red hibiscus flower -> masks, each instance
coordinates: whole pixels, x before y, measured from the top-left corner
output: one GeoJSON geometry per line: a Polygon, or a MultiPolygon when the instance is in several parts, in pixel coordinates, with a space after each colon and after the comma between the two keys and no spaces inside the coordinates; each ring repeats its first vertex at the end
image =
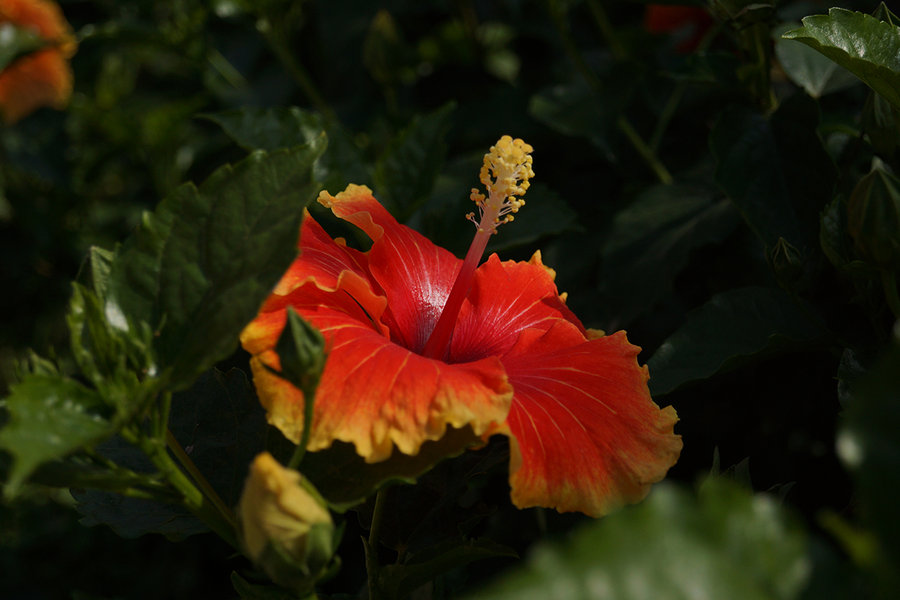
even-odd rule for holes
{"type": "Polygon", "coordinates": [[[682,443],[672,430],[677,417],[671,406],[661,410],[649,397],[647,368],[637,365],[638,348],[628,342],[623,331],[608,336],[586,329],[565,304],[554,283],[554,271],[544,266],[538,251],[529,262],[500,261],[494,253],[478,267],[486,243],[499,224],[512,220],[533,173],[529,145],[505,135],[486,157],[481,176],[490,196],[471,193],[481,212],[475,239],[464,261],[394,219],[364,186],[351,185],[335,197],[323,191],[318,200],[337,216],[363,230],[373,243],[366,253],[349,247],[342,239],[333,239],[307,214],[301,229],[298,257],[240,339],[250,354],[255,383],[271,423],[297,443],[304,429],[302,393],[265,367],[281,367],[274,349],[290,307],[321,330],[331,349],[316,395],[308,449],[327,449],[335,439],[352,443],[368,463],[387,459],[395,446],[401,453],[416,454],[424,441],[439,439],[448,427],[470,426],[478,436],[509,435],[511,497],[517,507],[542,506],[599,516],[624,503],[640,500],[678,458],[682,443]]]}
{"type": "Polygon", "coordinates": [[[72,73],[67,60],[75,53],[76,45],[69,26],[57,4],[43,0],[0,0],[0,27],[8,23],[20,28],[31,29],[48,45],[36,51],[16,58],[0,72],[0,114],[7,123],[14,123],[42,106],[64,108],[68,102],[72,88],[72,73]]]}

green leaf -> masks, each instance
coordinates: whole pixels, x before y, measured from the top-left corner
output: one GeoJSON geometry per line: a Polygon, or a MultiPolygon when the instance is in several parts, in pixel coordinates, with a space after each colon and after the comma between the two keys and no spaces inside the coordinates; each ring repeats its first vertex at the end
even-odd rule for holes
{"type": "Polygon", "coordinates": [[[900,579],[896,567],[900,562],[900,521],[896,516],[896,508],[900,502],[900,443],[896,434],[900,429],[900,326],[895,326],[893,339],[871,371],[850,382],[850,399],[845,422],[839,433],[837,443],[838,454],[854,476],[861,505],[863,522],[876,535],[881,550],[872,554],[875,564],[865,566],[876,568],[881,575],[881,584],[885,593],[883,597],[895,597],[900,591],[900,579]]]}
{"type": "Polygon", "coordinates": [[[277,585],[268,581],[257,583],[250,581],[236,572],[232,572],[231,577],[232,586],[242,600],[317,600],[317,596],[314,592],[298,597],[296,592],[277,585]]]}
{"type": "Polygon", "coordinates": [[[850,250],[851,242],[847,230],[846,206],[840,197],[835,197],[824,209],[821,216],[819,239],[822,250],[831,263],[837,268],[842,269],[851,261],[851,254],[850,250]]]}
{"type": "Polygon", "coordinates": [[[209,483],[229,506],[236,506],[253,458],[265,449],[265,439],[268,429],[265,418],[265,412],[244,372],[239,369],[232,369],[226,372],[210,369],[202,375],[189,390],[173,395],[169,427],[176,439],[209,483]]]}
{"type": "Polygon", "coordinates": [[[883,0],[873,12],[873,16],[880,20],[893,25],[900,25],[900,18],[888,8],[883,0]]]}
{"type": "Polygon", "coordinates": [[[0,72],[4,69],[19,56],[32,52],[43,47],[46,43],[34,28],[21,27],[9,22],[0,23],[0,72]]]}
{"type": "Polygon", "coordinates": [[[716,198],[709,190],[689,185],[658,185],[644,192],[630,205],[616,214],[603,252],[602,291],[604,295],[604,305],[616,321],[616,327],[624,326],[642,312],[651,308],[660,300],[670,294],[675,277],[686,264],[693,250],[704,245],[720,241],[729,235],[739,221],[739,216],[728,200],[716,198]]]}
{"type": "Polygon", "coordinates": [[[570,136],[586,138],[604,153],[607,159],[614,158],[612,138],[616,119],[628,101],[627,94],[618,93],[599,99],[584,82],[569,85],[557,85],[543,90],[531,98],[529,105],[529,113],[536,119],[559,133],[570,136]]]}
{"type": "Polygon", "coordinates": [[[716,181],[740,210],[745,220],[764,244],[772,248],[780,236],[794,243],[800,236],[797,218],[790,204],[789,195],[779,161],[778,148],[769,124],[762,114],[741,107],[726,109],[719,117],[710,134],[711,151],[717,160],[716,181]]]}
{"type": "Polygon", "coordinates": [[[781,104],[776,112],[768,119],[760,113],[744,107],[732,107],[722,111],[710,135],[710,146],[717,163],[715,181],[736,205],[747,223],[762,242],[772,249],[781,237],[799,249],[815,248],[820,212],[828,199],[832,198],[836,171],[816,132],[819,119],[815,101],[803,95],[795,95],[781,104]]]}
{"type": "Polygon", "coordinates": [[[356,453],[353,444],[335,442],[330,449],[306,454],[299,468],[302,474],[307,477],[327,502],[332,510],[342,513],[363,501],[377,489],[388,482],[414,483],[417,478],[443,459],[458,455],[471,446],[481,442],[468,426],[461,429],[448,428],[443,438],[436,441],[428,441],[423,444],[418,454],[411,456],[396,452],[387,460],[378,463],[368,464],[356,453]]]}
{"type": "Polygon", "coordinates": [[[114,426],[105,417],[101,398],[95,393],[74,380],[53,376],[33,374],[11,387],[11,393],[5,402],[11,420],[0,431],[0,447],[8,451],[15,459],[6,485],[6,493],[11,496],[16,493],[26,478],[42,463],[61,458],[84,446],[94,444],[114,433],[114,426]]]}
{"type": "Polygon", "coordinates": [[[697,498],[670,484],[660,484],[642,504],[628,508],[582,527],[564,544],[542,543],[535,548],[526,566],[468,598],[482,600],[565,598],[573,600],[627,600],[701,598],[727,598],[731,600],[787,600],[797,597],[807,580],[810,566],[805,554],[806,541],[802,531],[784,512],[771,497],[753,494],[723,480],[709,479],[701,488],[697,498]]]}
{"type": "Polygon", "coordinates": [[[900,107],[900,27],[881,21],[873,16],[840,8],[831,8],[828,15],[815,15],[802,18],[803,27],[784,33],[783,38],[801,42],[820,52],[858,77],[870,87],[895,106],[900,107]]]}
{"type": "MultiPolygon", "coordinates": [[[[177,496],[172,498],[172,503],[140,497],[133,497],[107,490],[107,485],[96,489],[89,487],[85,489],[77,488],[69,490],[76,502],[75,509],[82,515],[81,524],[87,526],[106,525],[122,537],[135,538],[148,533],[159,533],[174,541],[208,531],[207,526],[180,504],[177,496]]],[[[119,436],[114,436],[96,447],[96,452],[119,467],[149,478],[154,477],[156,469],[143,452],[119,436]]]]}
{"type": "Polygon", "coordinates": [[[893,157],[900,142],[900,108],[892,105],[879,94],[871,92],[866,100],[861,117],[862,128],[868,138],[870,144],[876,155],[889,159],[893,157]]]}
{"type": "Polygon", "coordinates": [[[294,107],[262,108],[246,107],[212,114],[204,114],[200,116],[216,123],[239,145],[248,151],[259,150],[271,151],[283,148],[289,148],[316,140],[324,129],[324,119],[317,113],[294,107]]]}
{"type": "Polygon", "coordinates": [[[689,314],[685,323],[663,342],[647,363],[651,372],[650,387],[654,395],[667,393],[688,382],[706,378],[726,368],[731,367],[752,356],[818,340],[828,333],[809,307],[803,307],[778,288],[746,287],[717,294],[707,303],[689,314]]]}
{"type": "Polygon", "coordinates": [[[488,252],[498,252],[535,243],[543,237],[570,231],[580,230],[577,214],[567,202],[545,185],[536,182],[529,188],[526,199],[528,206],[516,214],[514,225],[502,228],[501,234],[492,236],[487,249],[488,252]]]}
{"type": "Polygon", "coordinates": [[[77,283],[73,283],[73,292],[67,316],[72,354],[83,375],[90,380],[107,403],[118,407],[123,413],[138,410],[145,394],[138,391],[144,381],[148,390],[151,384],[143,378],[156,371],[151,351],[152,335],[145,323],[119,328],[114,326],[105,312],[102,300],[93,292],[77,283]]]}
{"type": "Polygon", "coordinates": [[[255,152],[239,164],[220,168],[198,188],[190,184],[181,186],[162,202],[153,214],[145,214],[138,231],[124,244],[110,272],[110,297],[104,310],[114,325],[127,330],[129,322],[147,322],[156,331],[155,346],[160,372],[173,388],[183,388],[217,361],[234,351],[240,331],[255,315],[264,300],[295,257],[302,209],[320,188],[311,175],[312,164],[324,149],[324,137],[308,145],[271,153],[255,152]]]}
{"type": "Polygon", "coordinates": [[[108,282],[112,264],[115,258],[115,252],[110,251],[93,245],[89,250],[89,253],[80,273],[78,279],[84,278],[86,282],[90,282],[90,288],[100,299],[105,299],[108,291],[108,282]]]}
{"type": "Polygon", "coordinates": [[[483,538],[467,540],[449,540],[410,557],[406,562],[387,566],[379,571],[379,589],[391,598],[405,598],[419,587],[433,580],[438,576],[455,568],[461,567],[475,561],[490,558],[517,558],[515,551],[489,539],[483,538]]]}
{"type": "Polygon", "coordinates": [[[400,222],[404,222],[429,198],[446,155],[446,144],[444,140],[455,107],[455,103],[448,103],[436,111],[423,116],[417,115],[404,130],[391,141],[376,163],[373,182],[376,194],[382,203],[400,222]]]}
{"type": "Polygon", "coordinates": [[[213,114],[207,114],[201,116],[216,123],[238,144],[249,151],[261,149],[268,151],[295,146],[299,144],[315,142],[324,130],[330,143],[323,153],[316,161],[314,167],[314,179],[321,182],[323,187],[335,193],[345,188],[348,183],[367,183],[370,179],[362,154],[347,132],[337,123],[328,121],[318,113],[294,107],[258,108],[245,107],[213,114]]]}
{"type": "Polygon", "coordinates": [[[847,70],[825,56],[809,47],[799,44],[795,44],[780,35],[796,27],[796,23],[786,23],[779,26],[773,33],[775,40],[775,53],[782,67],[791,80],[806,91],[814,99],[846,88],[859,83],[859,79],[847,70]]]}
{"type": "MultiPolygon", "coordinates": [[[[212,369],[202,374],[190,389],[174,394],[171,405],[170,430],[198,469],[228,506],[236,506],[253,457],[264,449],[267,428],[264,413],[244,373],[236,368],[226,373],[212,369]]],[[[82,523],[86,525],[106,524],[123,537],[136,537],[149,533],[159,533],[175,540],[208,531],[207,527],[180,504],[125,496],[107,490],[111,486],[103,485],[101,489],[73,492],[77,502],[76,508],[83,516],[82,523]]],[[[125,442],[120,437],[114,437],[97,448],[103,456],[123,468],[139,474],[152,474],[156,469],[139,449],[125,442]]]]}

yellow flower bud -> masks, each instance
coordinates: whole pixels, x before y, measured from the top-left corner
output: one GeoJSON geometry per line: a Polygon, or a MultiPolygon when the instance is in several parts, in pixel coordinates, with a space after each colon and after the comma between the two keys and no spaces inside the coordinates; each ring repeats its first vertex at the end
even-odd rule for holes
{"type": "Polygon", "coordinates": [[[334,527],[330,514],[317,497],[309,490],[300,473],[284,467],[266,452],[257,455],[251,466],[238,507],[243,544],[247,555],[277,583],[294,588],[313,584],[330,560],[335,546],[333,538],[334,527]]]}

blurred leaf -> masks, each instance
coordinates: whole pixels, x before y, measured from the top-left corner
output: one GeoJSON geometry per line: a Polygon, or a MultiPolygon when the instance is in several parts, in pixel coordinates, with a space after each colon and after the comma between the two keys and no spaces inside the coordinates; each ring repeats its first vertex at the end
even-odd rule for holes
{"type": "Polygon", "coordinates": [[[818,218],[825,201],[833,196],[835,169],[817,134],[818,110],[812,98],[796,95],[781,104],[770,120],[755,111],[742,107],[731,107],[721,112],[710,134],[711,150],[717,161],[716,182],[736,205],[751,228],[768,248],[773,248],[780,237],[801,249],[814,247],[818,228],[818,218]]]}
{"type": "Polygon", "coordinates": [[[488,252],[497,252],[531,244],[546,236],[581,229],[577,214],[572,209],[569,204],[545,185],[540,183],[535,183],[529,188],[527,196],[527,208],[516,213],[514,225],[503,229],[502,235],[492,236],[487,249],[488,252]]]}
{"type": "Polygon", "coordinates": [[[208,528],[186,509],[176,504],[167,504],[140,498],[131,498],[120,494],[91,490],[81,494],[75,494],[78,503],[75,508],[83,515],[79,522],[85,526],[107,525],[118,535],[124,538],[136,538],[149,533],[157,533],[165,536],[172,541],[180,541],[187,537],[207,532],[208,528]]]}
{"type": "Polygon", "coordinates": [[[262,108],[246,107],[200,116],[216,123],[239,145],[248,151],[261,150],[271,151],[283,148],[290,148],[315,141],[324,129],[324,119],[317,113],[294,107],[262,108]]]}
{"type": "Polygon", "coordinates": [[[406,221],[430,196],[446,155],[446,144],[444,140],[456,103],[448,103],[439,109],[424,116],[417,115],[404,130],[394,137],[376,163],[373,178],[376,194],[384,206],[401,222],[406,221]]]}
{"type": "Polygon", "coordinates": [[[475,561],[489,558],[506,557],[516,558],[517,554],[511,549],[489,539],[474,539],[470,540],[451,540],[409,557],[409,561],[387,566],[379,571],[379,589],[391,598],[405,598],[419,587],[454,568],[461,567],[475,561]]]}
{"type": "Polygon", "coordinates": [[[239,164],[220,168],[198,188],[190,184],[182,185],[160,204],[154,214],[145,214],[141,226],[122,248],[110,274],[110,294],[105,313],[118,312],[132,320],[149,323],[157,332],[155,346],[162,376],[175,389],[189,385],[195,377],[234,350],[241,329],[253,318],[267,295],[295,257],[302,209],[320,188],[311,177],[312,164],[324,149],[324,136],[312,144],[271,153],[255,152],[239,164]]]}
{"type": "Polygon", "coordinates": [[[38,50],[46,44],[40,35],[31,27],[19,27],[10,22],[2,22],[0,26],[0,72],[4,69],[19,56],[38,50]]]}
{"type": "MultiPolygon", "coordinates": [[[[123,538],[136,538],[151,532],[161,534],[173,541],[178,541],[190,536],[209,531],[208,527],[185,508],[178,504],[127,496],[122,494],[92,489],[86,491],[73,489],[72,494],[76,501],[75,509],[82,515],[80,523],[85,526],[106,525],[123,538]]],[[[99,449],[104,455],[140,472],[146,472],[151,468],[143,463],[144,458],[140,451],[129,446],[116,437],[99,449]]]]}
{"type": "Polygon", "coordinates": [[[316,600],[317,596],[313,591],[308,594],[310,595],[298,596],[296,592],[282,587],[268,581],[261,583],[257,583],[249,581],[236,572],[232,572],[231,577],[231,581],[234,589],[242,600],[316,600]]]}
{"type": "Polygon", "coordinates": [[[820,121],[819,105],[814,99],[802,94],[796,94],[781,102],[770,121],[773,134],[778,146],[778,157],[788,193],[788,203],[792,208],[798,220],[798,227],[801,238],[794,241],[794,245],[804,251],[817,246],[817,238],[820,213],[834,194],[838,174],[836,166],[828,153],[818,132],[820,121]]]}
{"type": "MultiPolygon", "coordinates": [[[[125,495],[152,487],[155,493],[165,494],[158,479],[146,473],[139,473],[123,467],[112,469],[105,465],[98,464],[93,458],[83,453],[76,453],[65,458],[44,463],[29,477],[29,481],[40,485],[63,488],[102,490],[125,495]]],[[[97,446],[102,447],[108,443],[104,442],[97,446]]],[[[172,501],[176,500],[173,492],[172,501]]]]}
{"type": "Polygon", "coordinates": [[[863,109],[861,121],[863,131],[868,137],[872,147],[876,154],[887,159],[892,158],[900,142],[900,107],[893,106],[877,93],[871,91],[863,109]]]}
{"type": "Polygon", "coordinates": [[[785,33],[784,38],[801,42],[815,49],[851,72],[895,106],[900,107],[900,27],[881,21],[873,16],[840,8],[831,8],[828,15],[816,15],[805,17],[801,28],[785,33]]]}
{"type": "Polygon", "coordinates": [[[808,343],[823,338],[827,332],[808,307],[803,307],[778,288],[747,287],[716,294],[709,302],[688,314],[687,321],[663,342],[647,363],[651,372],[650,386],[653,395],[665,394],[688,382],[706,378],[749,357],[799,343],[808,343]]]}
{"type": "Polygon", "coordinates": [[[670,484],[660,484],[645,501],[582,527],[564,544],[540,543],[534,550],[525,568],[503,578],[486,590],[468,596],[473,600],[565,598],[569,600],[626,600],[704,598],[727,598],[731,600],[785,600],[797,597],[805,584],[809,571],[804,533],[770,497],[751,493],[722,480],[708,479],[701,488],[698,498],[670,484]]]}
{"type": "Polygon", "coordinates": [[[900,272],[900,192],[900,181],[892,172],[877,160],[871,171],[859,180],[853,190],[847,203],[847,229],[858,253],[864,260],[889,272],[900,272]]]}
{"type": "Polygon", "coordinates": [[[844,89],[858,83],[859,79],[844,68],[822,54],[807,46],[799,44],[794,44],[789,40],[780,36],[790,29],[796,28],[797,24],[785,23],[772,32],[775,39],[775,53],[782,67],[792,81],[805,90],[811,96],[815,98],[844,89]]]}
{"type": "Polygon", "coordinates": [[[81,447],[99,442],[113,433],[115,428],[103,415],[103,402],[97,394],[75,381],[57,376],[31,374],[11,387],[11,394],[5,401],[5,405],[10,414],[10,419],[0,432],[0,447],[8,451],[15,459],[6,484],[6,493],[10,496],[15,494],[24,480],[41,464],[65,456],[81,447]]]}
{"type": "Polygon", "coordinates": [[[83,279],[90,284],[90,288],[100,299],[105,299],[108,289],[108,282],[110,272],[116,253],[93,245],[89,250],[88,256],[77,279],[83,279]]]}
{"type": "Polygon", "coordinates": [[[710,134],[711,151],[717,160],[716,181],[736,204],[750,227],[767,246],[773,247],[780,236],[794,243],[800,237],[798,223],[789,201],[787,188],[781,168],[777,146],[768,122],[762,114],[743,108],[729,108],[721,113],[710,134]]]}
{"type": "Polygon", "coordinates": [[[614,317],[618,328],[623,326],[636,316],[652,307],[661,299],[671,293],[673,282],[695,248],[720,241],[730,234],[739,220],[738,215],[728,200],[717,200],[710,190],[695,186],[679,185],[656,185],[643,193],[630,205],[616,214],[603,253],[602,290],[608,301],[605,305],[614,317]]]}
{"type": "Polygon", "coordinates": [[[399,27],[389,11],[382,8],[374,16],[368,29],[362,48],[362,62],[373,79],[390,91],[391,87],[404,81],[409,82],[415,79],[415,52],[404,40],[399,27]]]}
{"type": "Polygon", "coordinates": [[[604,153],[605,157],[610,161],[614,156],[611,137],[615,127],[615,122],[628,101],[628,95],[622,90],[599,99],[586,84],[580,81],[578,83],[554,86],[543,90],[531,98],[529,105],[529,114],[555,131],[566,135],[586,138],[604,153]]]}
{"type": "Polygon", "coordinates": [[[835,197],[824,209],[821,216],[819,239],[822,250],[831,263],[838,268],[843,268],[851,259],[849,250],[851,241],[847,232],[846,206],[840,197],[835,197]]]}
{"type": "Polygon", "coordinates": [[[411,456],[396,452],[386,461],[368,464],[356,453],[353,444],[336,442],[328,449],[306,454],[299,468],[326,500],[332,510],[343,512],[363,501],[377,489],[388,482],[415,483],[416,478],[442,460],[459,454],[482,440],[474,435],[471,428],[454,429],[449,427],[441,440],[424,442],[418,454],[411,456]]]}
{"type": "Polygon", "coordinates": [[[837,443],[838,453],[855,478],[862,508],[863,523],[876,535],[882,551],[874,553],[875,564],[865,566],[877,568],[882,576],[881,582],[885,598],[894,597],[900,592],[900,571],[896,570],[900,562],[900,522],[895,514],[900,498],[900,443],[896,434],[900,429],[900,325],[895,325],[893,339],[883,355],[870,372],[851,382],[846,422],[839,433],[837,443]]]}
{"type": "Polygon", "coordinates": [[[318,113],[295,107],[257,108],[246,107],[202,116],[216,123],[239,145],[249,151],[260,149],[270,151],[306,143],[314,143],[324,129],[328,138],[328,144],[323,153],[315,162],[313,173],[316,181],[321,181],[323,187],[335,193],[343,189],[350,183],[368,183],[370,178],[365,168],[366,161],[349,135],[339,124],[327,121],[318,113]]]}

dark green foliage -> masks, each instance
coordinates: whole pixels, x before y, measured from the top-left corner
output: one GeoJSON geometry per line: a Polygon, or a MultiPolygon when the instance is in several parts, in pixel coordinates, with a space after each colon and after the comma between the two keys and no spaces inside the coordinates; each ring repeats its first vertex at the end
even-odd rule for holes
{"type": "Polygon", "coordinates": [[[467,596],[473,599],[531,599],[561,597],[577,600],[638,600],[652,598],[728,597],[742,600],[783,599],[797,598],[810,574],[803,529],[781,509],[771,497],[755,496],[727,481],[710,479],[695,494],[663,484],[642,504],[583,527],[564,545],[544,543],[535,548],[525,568],[487,589],[467,596]]]}
{"type": "Polygon", "coordinates": [[[14,462],[7,479],[7,494],[13,495],[25,479],[41,463],[63,457],[85,445],[94,444],[113,433],[114,427],[105,417],[103,403],[99,395],[73,380],[48,375],[32,374],[13,387],[11,395],[7,399],[5,405],[10,414],[10,421],[0,433],[0,447],[13,454],[14,462]]]}
{"type": "Polygon", "coordinates": [[[811,345],[828,335],[821,322],[808,306],[792,298],[781,290],[773,288],[749,287],[731,290],[712,297],[708,303],[689,314],[684,325],[663,342],[648,362],[651,369],[651,393],[666,394],[684,383],[707,378],[719,371],[760,353],[795,347],[797,343],[811,345]]]}
{"type": "Polygon", "coordinates": [[[786,39],[794,39],[810,46],[853,73],[895,106],[900,107],[900,36],[897,31],[897,26],[873,16],[838,8],[831,8],[827,16],[817,15],[803,18],[803,27],[783,34],[786,39]]]}
{"type": "Polygon", "coordinates": [[[198,188],[189,183],[178,188],[153,213],[145,215],[135,235],[121,249],[111,270],[106,312],[116,311],[154,327],[154,344],[162,377],[176,387],[187,386],[197,375],[233,352],[241,329],[254,317],[268,291],[272,288],[297,254],[290,249],[296,242],[303,208],[319,187],[312,179],[311,165],[324,149],[326,142],[323,136],[308,145],[282,151],[254,153],[233,167],[227,166],[216,172],[198,188]]]}
{"type": "MultiPolygon", "coordinates": [[[[0,286],[0,475],[9,504],[0,520],[0,597],[292,597],[211,534],[235,543],[230,517],[255,453],[267,448],[286,465],[293,454],[346,530],[337,552],[344,565],[331,580],[319,580],[318,598],[364,597],[366,554],[381,564],[375,588],[386,597],[449,598],[756,598],[895,597],[898,571],[897,342],[892,326],[899,317],[895,183],[900,171],[900,22],[884,3],[850,0],[822,15],[809,15],[810,2],[711,2],[712,28],[697,20],[654,35],[644,29],[645,2],[406,3],[183,0],[60,3],[79,40],[72,101],[65,111],[42,110],[0,131],[0,286]],[[523,209],[489,244],[504,259],[526,259],[539,249],[585,327],[626,330],[649,368],[655,401],[678,409],[685,447],[681,460],[645,502],[593,523],[578,515],[515,509],[509,503],[507,440],[479,440],[468,429],[453,430],[418,453],[367,466],[348,443],[304,455],[265,422],[238,339],[294,256],[302,211],[322,188],[336,194],[349,183],[367,184],[396,217],[461,256],[471,238],[469,189],[477,186],[482,154],[504,133],[533,144],[536,176],[523,209]],[[385,495],[380,539],[369,542],[377,489],[385,495]],[[210,486],[201,490],[180,450],[210,486]],[[699,476],[726,473],[697,487],[699,476]]],[[[283,376],[311,393],[325,359],[322,340],[293,314],[279,344],[283,376]]],[[[0,24],[0,69],[37,46],[30,30],[0,24]]],[[[327,230],[365,251],[366,240],[314,202],[308,207],[327,230]]]]}

